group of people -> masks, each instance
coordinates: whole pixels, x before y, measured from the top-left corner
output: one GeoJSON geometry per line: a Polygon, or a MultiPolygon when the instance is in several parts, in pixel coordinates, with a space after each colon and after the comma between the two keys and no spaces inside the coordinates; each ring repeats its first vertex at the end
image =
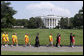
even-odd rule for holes
{"type": "MultiPolygon", "coordinates": [[[[5,44],[6,47],[9,43],[8,31],[7,34],[5,31],[2,35],[2,47],[4,42],[5,44]]],[[[10,46],[13,46],[16,42],[16,46],[18,46],[18,44],[17,33],[13,33],[12,36],[12,45],[10,46]]],[[[30,47],[31,45],[31,39],[29,39],[29,34],[27,32],[24,37],[25,37],[25,45],[26,47],[28,43],[30,47]]],[[[70,34],[70,46],[73,47],[74,47],[75,43],[75,39],[73,38],[76,36],[71,33],[70,34]]],[[[60,47],[61,45],[60,46],[61,40],[61,34],[58,33],[56,39],[57,37],[56,42],[56,47],[60,47]]],[[[39,33],[37,33],[35,40],[35,47],[39,47],[40,46],[39,39],[39,33]]],[[[53,37],[51,33],[49,36],[49,45],[46,46],[53,46],[53,37]]]]}

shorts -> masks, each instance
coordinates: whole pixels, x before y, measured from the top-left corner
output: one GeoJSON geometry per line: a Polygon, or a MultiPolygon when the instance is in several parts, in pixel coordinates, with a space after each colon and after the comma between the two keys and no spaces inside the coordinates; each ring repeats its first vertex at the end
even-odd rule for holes
{"type": "Polygon", "coordinates": [[[53,42],[50,42],[50,44],[53,44],[53,42]]]}
{"type": "Polygon", "coordinates": [[[28,43],[29,42],[28,38],[25,38],[25,43],[28,43]]]}
{"type": "Polygon", "coordinates": [[[60,43],[60,40],[57,42],[60,43]]]}
{"type": "Polygon", "coordinates": [[[12,39],[13,44],[15,41],[15,39],[12,39]]]}
{"type": "Polygon", "coordinates": [[[25,43],[28,43],[30,41],[26,40],[25,39],[25,43]]]}
{"type": "Polygon", "coordinates": [[[75,40],[72,40],[72,43],[75,43],[75,40]]]}
{"type": "Polygon", "coordinates": [[[18,42],[16,38],[15,42],[17,43],[18,42]]]}

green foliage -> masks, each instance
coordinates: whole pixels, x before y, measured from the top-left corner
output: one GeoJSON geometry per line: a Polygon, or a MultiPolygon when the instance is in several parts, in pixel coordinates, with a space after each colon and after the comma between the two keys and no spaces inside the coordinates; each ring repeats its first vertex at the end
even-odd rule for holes
{"type": "Polygon", "coordinates": [[[83,6],[82,9],[80,9],[78,13],[75,15],[73,16],[75,17],[67,18],[61,18],[61,20],[59,22],[60,28],[64,29],[69,28],[67,29],[77,28],[78,29],[83,28],[83,6]]]}
{"type": "MultiPolygon", "coordinates": [[[[71,33],[75,34],[75,45],[83,45],[83,29],[2,29],[0,30],[2,31],[5,32],[3,31],[8,32],[9,36],[9,44],[12,44],[12,34],[15,32],[17,32],[18,39],[18,43],[21,44],[25,44],[24,39],[25,41],[24,35],[25,37],[25,33],[30,33],[29,38],[31,38],[31,44],[34,45],[35,43],[35,39],[38,32],[39,34],[40,45],[45,45],[49,44],[49,35],[51,32],[54,40],[53,44],[54,43],[55,46],[56,44],[56,37],[59,32],[61,35],[61,45],[69,45],[70,43],[70,33],[73,32],[71,33]]],[[[2,36],[2,32],[1,33],[2,36]]]]}
{"type": "Polygon", "coordinates": [[[15,26],[21,26],[28,27],[28,19],[16,19],[15,22],[15,26]]]}
{"type": "Polygon", "coordinates": [[[13,19],[14,21],[13,15],[17,12],[11,8],[13,7],[8,6],[12,3],[3,1],[1,3],[1,24],[2,28],[7,28],[8,26],[8,28],[12,26],[14,23],[14,22],[13,19]]]}
{"type": "Polygon", "coordinates": [[[28,23],[28,28],[42,28],[44,26],[43,23],[42,19],[38,17],[33,18],[35,17],[31,17],[28,23]]]}
{"type": "Polygon", "coordinates": [[[61,18],[61,20],[59,22],[60,28],[66,29],[67,27],[68,29],[68,18],[61,18]]]}

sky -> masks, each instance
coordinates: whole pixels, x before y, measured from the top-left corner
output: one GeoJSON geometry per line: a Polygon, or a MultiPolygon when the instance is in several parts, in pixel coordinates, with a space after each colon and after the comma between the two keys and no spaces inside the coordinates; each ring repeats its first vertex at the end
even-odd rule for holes
{"type": "Polygon", "coordinates": [[[12,8],[18,12],[13,16],[13,17],[17,19],[29,19],[31,17],[40,16],[53,15],[61,16],[68,17],[73,17],[77,12],[78,14],[78,12],[83,6],[83,1],[8,1],[11,2],[10,7],[14,7],[12,8]]]}

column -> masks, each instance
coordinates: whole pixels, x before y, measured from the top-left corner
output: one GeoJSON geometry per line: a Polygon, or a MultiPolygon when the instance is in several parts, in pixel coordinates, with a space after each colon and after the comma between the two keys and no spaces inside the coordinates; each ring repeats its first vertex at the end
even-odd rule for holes
{"type": "Polygon", "coordinates": [[[55,26],[57,26],[56,23],[56,18],[55,21],[55,26]]]}
{"type": "Polygon", "coordinates": [[[55,18],[54,20],[54,28],[55,26],[55,18]]]}
{"type": "Polygon", "coordinates": [[[54,18],[53,20],[53,28],[54,26],[54,18]]]}
{"type": "Polygon", "coordinates": [[[49,30],[50,28],[50,17],[49,19],[49,30]]]}
{"type": "Polygon", "coordinates": [[[53,18],[52,20],[52,29],[53,27],[53,18]]]}
{"type": "Polygon", "coordinates": [[[46,27],[46,19],[44,17],[44,24],[46,27]]]}

